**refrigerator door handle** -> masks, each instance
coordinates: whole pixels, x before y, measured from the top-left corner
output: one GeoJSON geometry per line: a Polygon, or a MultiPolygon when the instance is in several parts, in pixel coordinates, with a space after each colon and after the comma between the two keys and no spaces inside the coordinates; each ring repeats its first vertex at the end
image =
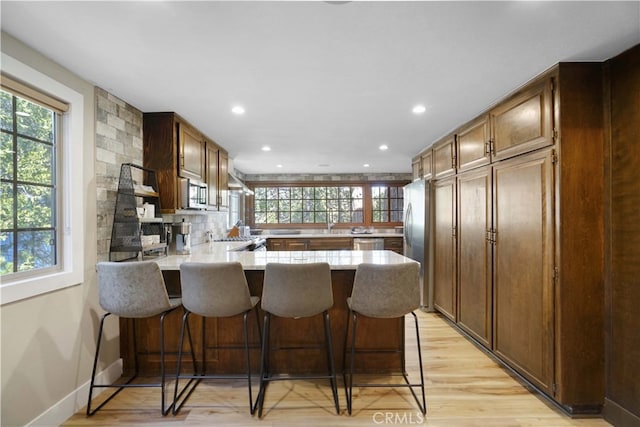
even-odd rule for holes
{"type": "Polygon", "coordinates": [[[407,207],[407,210],[405,214],[404,229],[404,238],[407,245],[411,246],[411,241],[412,237],[411,232],[413,226],[412,221],[413,223],[412,212],[412,205],[410,202],[407,207]]]}

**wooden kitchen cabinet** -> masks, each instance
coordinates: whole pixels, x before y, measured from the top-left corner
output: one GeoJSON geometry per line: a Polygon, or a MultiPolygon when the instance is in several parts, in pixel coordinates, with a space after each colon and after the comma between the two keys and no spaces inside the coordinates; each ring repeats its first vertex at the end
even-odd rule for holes
{"type": "Polygon", "coordinates": [[[421,179],[423,171],[422,168],[422,161],[420,157],[418,156],[412,160],[412,177],[413,181],[421,179]]]}
{"type": "Polygon", "coordinates": [[[206,146],[206,153],[205,157],[206,161],[206,167],[207,197],[207,205],[211,208],[217,208],[220,202],[219,197],[220,194],[219,189],[219,156],[220,150],[218,146],[211,141],[206,141],[205,148],[206,146]]]}
{"type": "Polygon", "coordinates": [[[604,247],[604,168],[605,160],[602,80],[602,65],[597,63],[560,63],[457,130],[459,147],[458,171],[446,170],[448,138],[434,143],[434,232],[432,236],[434,251],[434,306],[461,329],[570,414],[592,414],[600,411],[604,402],[604,247]],[[465,160],[462,147],[472,134],[480,134],[489,114],[491,155],[489,165],[480,166],[471,159],[465,160]],[[487,280],[487,271],[492,270],[491,281],[487,280]],[[486,259],[491,257],[491,269],[487,266],[486,259]],[[437,179],[439,173],[447,178],[437,179]]]}
{"type": "Polygon", "coordinates": [[[491,159],[490,152],[490,136],[489,115],[484,115],[468,124],[456,133],[457,166],[458,172],[489,164],[491,159]]]}
{"type": "Polygon", "coordinates": [[[456,172],[456,159],[455,138],[453,135],[433,144],[433,177],[437,179],[452,175],[456,172]]]}
{"type": "Polygon", "coordinates": [[[456,322],[456,302],[457,294],[456,279],[457,275],[456,234],[456,176],[434,182],[434,191],[435,208],[434,213],[434,249],[436,255],[434,265],[434,307],[451,320],[456,322]]]}
{"type": "Polygon", "coordinates": [[[433,159],[432,150],[428,150],[427,152],[421,154],[422,174],[422,178],[426,180],[431,180],[433,173],[433,159]]]}
{"type": "Polygon", "coordinates": [[[229,205],[229,182],[228,159],[228,155],[223,149],[219,150],[218,163],[219,178],[218,183],[219,200],[218,202],[219,210],[228,209],[229,205]]]}
{"type": "Polygon", "coordinates": [[[267,249],[270,251],[302,251],[307,250],[308,239],[288,238],[267,238],[267,249]]]}
{"type": "Polygon", "coordinates": [[[384,237],[384,249],[393,251],[402,255],[404,254],[404,242],[402,237],[384,237]]]}
{"type": "Polygon", "coordinates": [[[228,163],[226,151],[202,134],[177,114],[172,112],[162,112],[158,113],[143,113],[143,167],[156,171],[158,182],[162,213],[173,213],[181,208],[181,197],[180,178],[186,178],[208,183],[208,208],[218,208],[228,206],[227,196],[228,192],[228,163]]]}
{"type": "Polygon", "coordinates": [[[528,86],[494,108],[490,111],[492,138],[491,143],[493,160],[500,160],[554,144],[553,129],[553,78],[545,78],[535,84],[528,86]]]}
{"type": "Polygon", "coordinates": [[[200,133],[185,122],[178,122],[178,132],[179,166],[178,173],[180,177],[192,179],[203,182],[205,181],[205,142],[203,137],[200,133]]]}
{"type": "Polygon", "coordinates": [[[494,191],[494,228],[493,239],[495,243],[493,263],[494,273],[494,352],[534,383],[547,394],[553,394],[554,372],[554,292],[554,244],[553,151],[548,149],[515,158],[496,164],[493,171],[494,191]]]}
{"type": "Polygon", "coordinates": [[[492,317],[493,307],[492,248],[493,235],[492,224],[492,180],[491,167],[485,166],[459,175],[457,180],[458,216],[457,222],[458,266],[458,325],[488,348],[492,347],[492,317]]]}
{"type": "Polygon", "coordinates": [[[328,238],[312,238],[308,239],[307,246],[307,250],[353,250],[353,237],[330,237],[328,238]]]}

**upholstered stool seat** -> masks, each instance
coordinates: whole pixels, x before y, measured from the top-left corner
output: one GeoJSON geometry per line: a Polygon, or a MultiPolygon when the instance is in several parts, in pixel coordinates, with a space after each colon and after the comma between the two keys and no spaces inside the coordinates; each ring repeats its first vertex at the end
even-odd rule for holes
{"type": "Polygon", "coordinates": [[[252,415],[255,408],[252,396],[251,369],[249,336],[247,323],[248,314],[253,311],[256,319],[258,342],[257,349],[261,344],[259,318],[257,305],[260,299],[256,296],[251,296],[242,265],[238,262],[205,263],[185,262],[180,265],[180,278],[182,294],[182,302],[185,309],[181,328],[180,347],[178,358],[178,369],[175,386],[173,413],[177,413],[198,384],[202,379],[246,379],[248,384],[249,410],[252,415]],[[205,330],[206,318],[216,318],[237,316],[242,314],[244,347],[219,345],[212,347],[207,347],[205,330]],[[207,373],[206,354],[207,349],[244,350],[246,369],[245,375],[219,375],[207,373]],[[189,318],[192,313],[203,317],[201,346],[202,344],[201,368],[199,372],[194,360],[194,375],[186,375],[181,373],[185,330],[189,333],[189,318]],[[180,379],[190,379],[187,388],[194,379],[195,381],[184,399],[179,402],[181,396],[178,392],[180,379]]]}
{"type": "MultiPolygon", "coordinates": [[[[262,358],[260,384],[260,390],[257,401],[258,415],[262,416],[263,407],[267,385],[271,381],[283,380],[316,379],[328,379],[331,386],[336,412],[340,413],[333,354],[332,337],[328,310],[333,306],[333,296],[330,267],[328,263],[293,264],[267,263],[265,269],[261,307],[264,312],[262,358]],[[325,341],[324,346],[326,353],[328,367],[325,375],[290,375],[280,376],[271,371],[270,356],[272,349],[270,345],[270,328],[272,317],[280,317],[292,319],[306,318],[321,315],[323,319],[325,341]]],[[[308,347],[296,346],[291,348],[280,348],[280,350],[288,350],[292,351],[308,349],[308,347]]]]}
{"type": "Polygon", "coordinates": [[[123,389],[129,387],[157,387],[161,389],[161,411],[164,416],[171,410],[171,405],[167,406],[165,396],[166,380],[165,357],[165,317],[171,312],[181,306],[181,298],[169,298],[161,271],[155,261],[132,261],[130,262],[101,262],[97,264],[99,304],[107,312],[101,316],[93,366],[86,414],[92,415],[101,408],[123,389]],[[107,384],[95,384],[96,375],[105,319],[112,314],[124,318],[132,319],[133,334],[134,374],[123,383],[107,384]],[[155,317],[159,315],[160,325],[160,381],[156,383],[132,383],[139,373],[138,356],[136,342],[136,319],[155,317]],[[94,388],[117,388],[114,392],[105,400],[92,410],[91,406],[94,388]]]}
{"type": "Polygon", "coordinates": [[[353,387],[404,387],[409,388],[419,407],[422,414],[426,414],[426,403],[424,387],[424,378],[417,316],[414,311],[419,307],[420,296],[419,279],[419,264],[415,262],[402,264],[382,265],[362,263],[357,268],[351,295],[347,300],[349,310],[347,316],[347,326],[345,335],[343,375],[348,414],[352,412],[353,387]],[[409,313],[413,316],[416,330],[420,383],[411,383],[405,368],[404,352],[399,351],[401,371],[404,381],[400,383],[353,383],[356,353],[367,354],[376,350],[356,350],[356,338],[359,315],[374,318],[396,318],[403,317],[409,313]],[[349,346],[349,328],[351,319],[353,323],[351,334],[351,341],[349,346]],[[421,399],[416,395],[415,388],[419,388],[421,392],[421,399]],[[349,355],[349,362],[347,366],[347,355],[349,355]]]}

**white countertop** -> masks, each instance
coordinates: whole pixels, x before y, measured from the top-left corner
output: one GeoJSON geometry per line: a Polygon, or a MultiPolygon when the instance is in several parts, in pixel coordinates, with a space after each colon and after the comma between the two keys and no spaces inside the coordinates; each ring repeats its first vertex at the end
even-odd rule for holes
{"type": "Polygon", "coordinates": [[[328,262],[333,270],[353,270],[361,263],[390,264],[397,264],[417,262],[411,259],[388,250],[354,251],[347,250],[329,251],[240,251],[236,249],[246,246],[247,242],[216,242],[193,246],[191,255],[170,255],[166,257],[160,257],[155,260],[162,270],[179,270],[180,263],[187,262],[225,262],[236,261],[241,263],[245,270],[264,270],[267,263],[303,263],[328,262]]]}
{"type": "Polygon", "coordinates": [[[398,233],[347,233],[349,232],[341,233],[336,232],[328,233],[310,233],[274,234],[270,234],[266,231],[255,237],[272,238],[342,238],[346,237],[361,238],[368,238],[403,237],[403,235],[398,233]]]}

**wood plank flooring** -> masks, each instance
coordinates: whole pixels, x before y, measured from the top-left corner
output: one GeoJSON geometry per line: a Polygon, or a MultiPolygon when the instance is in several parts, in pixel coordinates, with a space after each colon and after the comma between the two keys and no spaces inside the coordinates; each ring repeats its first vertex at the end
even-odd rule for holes
{"type": "MultiPolygon", "coordinates": [[[[249,415],[246,382],[241,380],[209,381],[200,383],[177,416],[161,416],[159,408],[160,389],[126,389],[92,417],[85,417],[84,409],[67,420],[63,426],[173,426],[180,425],[203,426],[217,425],[232,426],[350,426],[411,425],[477,427],[537,426],[552,427],[574,426],[589,427],[611,426],[601,418],[571,419],[542,397],[529,389],[454,329],[439,314],[419,312],[419,316],[427,399],[427,414],[423,417],[408,389],[370,388],[354,389],[353,414],[348,417],[341,378],[339,384],[341,415],[336,415],[328,381],[287,381],[271,383],[267,391],[262,419],[249,415]]],[[[416,345],[413,323],[409,317],[406,322],[407,352],[407,368],[410,374],[417,374],[416,345]]]]}

